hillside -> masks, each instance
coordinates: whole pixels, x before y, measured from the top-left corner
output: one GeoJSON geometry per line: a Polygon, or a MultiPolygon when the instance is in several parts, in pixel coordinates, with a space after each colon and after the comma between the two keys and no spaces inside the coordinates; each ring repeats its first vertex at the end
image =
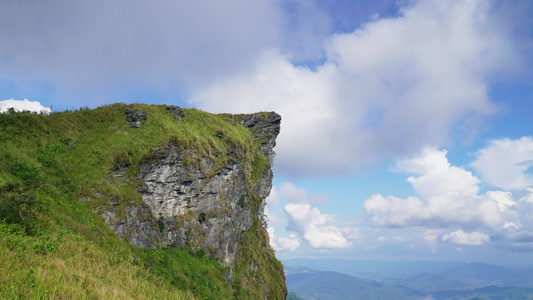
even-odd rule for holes
{"type": "Polygon", "coordinates": [[[286,295],[283,269],[269,245],[263,217],[264,200],[271,188],[272,173],[270,167],[275,139],[279,130],[279,115],[272,113],[260,113],[252,115],[214,115],[196,110],[163,105],[157,106],[116,104],[91,110],[87,109],[42,115],[23,113],[0,114],[0,269],[0,298],[58,298],[81,299],[91,298],[140,299],[284,299],[286,295]]]}

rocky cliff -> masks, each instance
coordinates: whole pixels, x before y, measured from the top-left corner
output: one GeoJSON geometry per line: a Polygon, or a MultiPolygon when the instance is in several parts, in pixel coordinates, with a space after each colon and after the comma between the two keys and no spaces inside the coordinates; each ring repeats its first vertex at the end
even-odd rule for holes
{"type": "MultiPolygon", "coordinates": [[[[225,266],[233,267],[245,231],[251,228],[254,218],[261,221],[264,219],[264,202],[272,187],[272,172],[270,168],[274,154],[275,140],[280,130],[281,117],[275,113],[269,113],[234,116],[228,116],[228,122],[237,122],[252,133],[257,143],[257,149],[262,157],[256,159],[266,158],[266,163],[261,170],[252,170],[249,159],[241,148],[229,149],[226,154],[216,153],[214,158],[206,154],[201,155],[196,149],[183,150],[173,143],[153,149],[152,155],[139,164],[136,177],[141,183],[138,188],[144,202],[120,207],[116,201],[111,201],[112,207],[103,213],[106,223],[122,238],[126,238],[136,246],[148,248],[185,246],[197,251],[202,250],[210,256],[216,257],[225,266]],[[224,164],[216,163],[216,156],[226,155],[224,164]],[[258,209],[252,210],[252,201],[259,201],[258,209]],[[252,181],[252,171],[257,172],[259,176],[252,181]],[[125,210],[121,217],[121,209],[125,210]]],[[[124,173],[128,171],[131,165],[119,167],[113,175],[118,178],[122,178],[124,173]]],[[[130,118],[135,127],[140,127],[138,118],[130,118]]],[[[137,111],[136,115],[145,116],[145,112],[137,111]]]]}
{"type": "MultiPolygon", "coordinates": [[[[124,204],[114,199],[110,199],[110,205],[102,214],[108,226],[122,238],[137,246],[147,248],[184,246],[196,252],[201,251],[216,259],[225,266],[230,268],[227,277],[230,282],[234,280],[233,269],[240,254],[246,232],[250,230],[255,223],[260,225],[255,230],[266,236],[264,211],[265,199],[269,194],[272,187],[272,172],[270,167],[275,155],[273,150],[276,138],[280,131],[281,116],[273,112],[244,115],[224,115],[228,124],[246,129],[252,138],[249,150],[237,145],[224,148],[224,152],[206,152],[201,149],[179,146],[179,139],[155,148],[137,164],[123,164],[115,167],[112,176],[120,184],[126,184],[130,179],[125,174],[132,173],[132,167],[137,191],[142,197],[142,201],[134,201],[124,204]]],[[[147,115],[143,110],[127,111],[127,119],[131,128],[140,128],[147,115]]],[[[187,118],[186,112],[176,107],[169,107],[169,113],[175,115],[177,123],[187,118]]],[[[250,261],[246,271],[257,272],[258,262],[254,262],[252,257],[245,257],[250,261]]],[[[216,132],[216,138],[224,140],[225,133],[222,129],[216,132]]],[[[263,241],[266,251],[273,255],[269,245],[263,241]]],[[[266,290],[261,297],[268,298],[270,291],[266,290]]]]}
{"type": "Polygon", "coordinates": [[[286,289],[283,268],[270,246],[263,213],[265,200],[271,189],[273,150],[280,127],[281,117],[273,112],[245,115],[211,114],[197,110],[164,105],[114,104],[93,109],[82,109],[46,115],[19,113],[0,114],[0,252],[4,254],[4,276],[0,276],[0,285],[10,287],[0,291],[0,298],[42,297],[44,290],[50,298],[107,298],[128,299],[139,297],[164,299],[285,299],[286,289]]]}

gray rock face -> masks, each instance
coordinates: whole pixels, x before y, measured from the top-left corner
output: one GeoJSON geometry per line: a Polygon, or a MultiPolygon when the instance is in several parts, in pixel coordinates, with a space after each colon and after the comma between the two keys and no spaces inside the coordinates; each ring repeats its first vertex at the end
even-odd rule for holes
{"type": "MultiPolygon", "coordinates": [[[[138,189],[143,201],[135,204],[119,207],[119,203],[110,202],[111,208],[102,213],[108,225],[122,238],[126,238],[133,244],[145,248],[186,246],[194,251],[204,250],[206,254],[217,258],[223,265],[232,267],[239,252],[244,230],[248,230],[253,224],[253,218],[263,219],[265,199],[270,192],[272,185],[272,170],[266,167],[251,187],[247,180],[250,176],[250,169],[238,148],[227,154],[229,158],[224,166],[216,165],[214,160],[206,155],[200,157],[194,150],[182,151],[172,144],[154,150],[151,158],[138,166],[137,177],[142,184],[138,189]],[[251,201],[262,201],[256,211],[252,211],[251,201]]],[[[279,132],[281,117],[275,113],[243,115],[241,124],[254,134],[254,138],[260,141],[259,151],[272,162],[274,155],[275,140],[279,132]]],[[[119,178],[127,167],[115,171],[115,176],[119,178]]]]}
{"type": "Polygon", "coordinates": [[[146,119],[146,112],[141,110],[135,110],[131,107],[129,107],[126,112],[127,118],[128,123],[131,128],[138,128],[142,126],[142,125],[141,121],[145,119],[146,119]]]}
{"type": "Polygon", "coordinates": [[[274,112],[269,112],[265,114],[254,114],[244,115],[241,124],[243,127],[247,128],[252,131],[255,135],[255,139],[259,140],[261,143],[259,151],[269,159],[270,163],[272,163],[276,152],[272,151],[276,144],[276,138],[280,131],[281,116],[274,112]]]}
{"type": "Polygon", "coordinates": [[[167,111],[177,120],[175,121],[181,122],[185,115],[184,111],[178,106],[174,106],[170,105],[172,106],[167,106],[167,111]]]}

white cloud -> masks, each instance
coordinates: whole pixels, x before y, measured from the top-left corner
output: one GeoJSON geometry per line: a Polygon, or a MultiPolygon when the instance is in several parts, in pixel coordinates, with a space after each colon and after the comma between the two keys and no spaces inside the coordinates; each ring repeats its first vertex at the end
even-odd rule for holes
{"type": "Polygon", "coordinates": [[[269,195],[266,199],[266,204],[272,206],[277,205],[278,202],[279,204],[279,195],[276,186],[272,186],[272,188],[269,195]]]}
{"type": "Polygon", "coordinates": [[[494,186],[508,190],[521,190],[533,184],[533,175],[525,173],[529,168],[533,166],[533,139],[530,137],[524,137],[514,140],[505,138],[491,141],[487,147],[476,152],[476,159],[471,165],[481,176],[485,181],[494,186]]]}
{"type": "Polygon", "coordinates": [[[295,185],[289,182],[285,182],[281,184],[280,188],[280,192],[283,196],[283,199],[287,202],[298,202],[307,200],[308,196],[308,194],[306,190],[305,189],[296,187],[295,185]]]}
{"type": "Polygon", "coordinates": [[[313,194],[302,188],[296,186],[292,183],[288,182],[284,182],[278,187],[273,187],[271,195],[267,200],[267,205],[265,208],[265,213],[268,218],[270,226],[279,226],[286,225],[285,229],[291,231],[291,235],[274,238],[274,228],[269,229],[270,238],[276,245],[276,250],[290,251],[294,251],[301,246],[303,242],[313,248],[346,248],[351,246],[347,239],[357,239],[360,231],[354,227],[346,227],[340,228],[335,225],[337,222],[334,215],[322,214],[318,208],[313,206],[327,203],[327,195],[319,194],[313,194]],[[284,203],[284,210],[287,218],[283,219],[275,215],[274,210],[279,202],[284,203]]]}
{"type": "Polygon", "coordinates": [[[24,111],[28,111],[38,113],[49,114],[51,113],[51,109],[47,107],[42,106],[38,101],[29,101],[28,99],[20,100],[9,99],[9,100],[0,101],[0,113],[6,113],[11,108],[18,112],[24,111]]]}
{"type": "Polygon", "coordinates": [[[275,236],[274,231],[275,233],[275,228],[271,227],[269,227],[268,226],[267,231],[269,237],[270,245],[273,247],[271,248],[277,249],[278,246],[277,245],[275,241],[275,236]]]}
{"type": "Polygon", "coordinates": [[[314,205],[325,204],[328,200],[327,195],[319,194],[312,194],[308,193],[305,189],[297,187],[293,184],[289,182],[285,182],[281,184],[279,193],[285,202],[302,202],[304,201],[314,205]]]}
{"type": "Polygon", "coordinates": [[[496,202],[501,212],[506,212],[509,208],[513,206],[516,207],[517,203],[513,200],[513,196],[510,192],[498,191],[489,191],[483,195],[484,198],[492,200],[496,202]]]}
{"type": "Polygon", "coordinates": [[[419,224],[428,217],[424,215],[425,211],[425,208],[422,202],[416,197],[408,197],[407,200],[392,196],[383,196],[379,194],[374,194],[364,201],[364,206],[367,216],[371,217],[371,221],[379,225],[390,226],[408,226],[412,224],[419,224]]]}
{"type": "Polygon", "coordinates": [[[279,250],[294,251],[299,248],[301,244],[295,234],[292,234],[288,237],[280,237],[278,240],[279,244],[278,248],[279,250]]]}
{"type": "Polygon", "coordinates": [[[267,230],[269,236],[270,244],[271,245],[273,249],[283,251],[294,251],[299,248],[301,244],[300,243],[296,235],[295,234],[291,234],[287,237],[279,237],[276,243],[275,233],[274,235],[275,229],[272,227],[268,227],[267,230]]]}
{"type": "Polygon", "coordinates": [[[458,230],[448,234],[444,234],[441,241],[461,245],[481,245],[486,243],[490,241],[490,237],[483,233],[479,232],[475,232],[467,233],[462,230],[458,230]]]}
{"type": "Polygon", "coordinates": [[[268,225],[271,226],[275,226],[286,223],[286,220],[283,219],[277,216],[274,212],[271,205],[270,207],[268,204],[268,202],[264,209],[264,213],[268,221],[268,225]]]}
{"type": "Polygon", "coordinates": [[[409,177],[407,180],[421,197],[426,198],[440,195],[448,197],[468,197],[475,196],[479,189],[477,185],[481,182],[469,172],[457,167],[450,165],[446,157],[447,151],[445,150],[439,151],[435,148],[431,147],[425,147],[420,155],[413,159],[400,160],[397,165],[397,170],[401,172],[407,172],[421,174],[419,177],[409,177]]]}
{"type": "Polygon", "coordinates": [[[312,209],[310,204],[303,202],[296,203],[289,203],[285,205],[285,211],[290,220],[291,229],[302,233],[304,238],[312,248],[346,248],[352,246],[346,239],[339,228],[332,224],[334,220],[333,216],[321,213],[319,209],[315,207],[312,209]]]}
{"type": "Polygon", "coordinates": [[[510,222],[506,221],[504,224],[503,229],[512,228],[519,228],[520,226],[520,225],[513,223],[515,222],[510,222]]]}
{"type": "Polygon", "coordinates": [[[475,121],[478,117],[494,113],[496,109],[487,96],[487,78],[513,65],[513,51],[510,42],[496,20],[490,18],[489,2],[483,1],[447,1],[443,3],[427,0],[416,2],[403,10],[399,18],[376,20],[351,33],[333,35],[326,45],[326,62],[314,71],[307,68],[294,66],[287,57],[273,50],[258,58],[254,69],[192,93],[190,102],[205,110],[217,112],[249,112],[273,109],[282,115],[282,129],[276,150],[278,171],[294,174],[336,174],[356,171],[363,165],[389,155],[404,155],[426,143],[439,144],[446,142],[449,130],[459,123],[475,121]]]}
{"type": "Polygon", "coordinates": [[[524,194],[519,200],[519,202],[524,202],[528,203],[533,204],[533,188],[529,187],[528,187],[524,189],[524,194]]]}
{"type": "Polygon", "coordinates": [[[410,197],[403,199],[393,196],[383,196],[377,193],[365,200],[364,205],[367,216],[371,221],[379,225],[399,227],[428,225],[444,227],[454,224],[460,224],[465,226],[497,228],[504,226],[507,217],[512,216],[514,212],[509,209],[516,205],[510,193],[499,191],[490,191],[481,195],[477,194],[480,181],[469,172],[459,167],[451,166],[446,158],[446,150],[440,151],[434,148],[424,148],[420,155],[412,159],[401,160],[397,164],[396,170],[419,173],[419,177],[409,177],[408,180],[420,197],[410,197]]]}
{"type": "Polygon", "coordinates": [[[390,241],[395,242],[402,241],[403,239],[402,237],[396,236],[391,237],[379,236],[377,239],[377,241],[383,242],[386,241],[390,241]]]}
{"type": "Polygon", "coordinates": [[[340,230],[346,239],[359,239],[360,232],[358,228],[350,227],[345,227],[340,230]]]}

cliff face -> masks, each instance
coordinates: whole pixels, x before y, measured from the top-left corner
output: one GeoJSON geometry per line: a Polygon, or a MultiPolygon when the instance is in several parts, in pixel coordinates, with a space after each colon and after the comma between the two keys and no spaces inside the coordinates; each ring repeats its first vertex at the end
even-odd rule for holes
{"type": "MultiPolygon", "coordinates": [[[[147,248],[184,246],[196,252],[202,251],[231,269],[227,275],[228,280],[234,281],[233,269],[239,256],[245,234],[256,224],[260,224],[254,229],[266,237],[264,212],[265,198],[269,195],[272,185],[272,173],[270,166],[274,157],[275,140],[280,130],[281,117],[275,112],[246,115],[227,115],[227,122],[231,124],[239,124],[251,133],[255,149],[248,151],[239,147],[228,147],[225,153],[201,153],[196,149],[185,149],[174,143],[154,148],[151,154],[138,164],[136,168],[135,177],[138,182],[136,190],[142,195],[142,201],[134,201],[127,205],[120,205],[118,201],[111,200],[109,208],[101,213],[109,227],[123,239],[127,239],[136,246],[147,248]]],[[[120,182],[127,180],[125,174],[132,171],[133,165],[127,164],[116,167],[112,176],[120,182]]],[[[250,261],[241,277],[246,281],[244,273],[262,271],[257,268],[260,262],[254,262],[252,257],[240,257],[250,261]]],[[[142,118],[132,118],[128,116],[132,127],[138,128],[142,118]]],[[[267,255],[274,256],[267,242],[265,246],[267,255]]],[[[268,299],[270,292],[267,288],[261,296],[268,299]]],[[[225,132],[217,132],[217,138],[224,138],[225,132]]],[[[136,111],[135,116],[145,115],[136,111]]],[[[182,112],[181,118],[186,117],[182,112]]]]}
{"type": "MultiPolygon", "coordinates": [[[[0,243],[0,247],[14,258],[6,261],[8,266],[17,264],[17,268],[8,270],[6,279],[26,272],[26,268],[34,268],[36,273],[67,278],[51,297],[62,298],[83,295],[77,298],[103,298],[115,297],[96,287],[100,284],[88,284],[99,291],[90,291],[76,283],[79,278],[101,278],[102,272],[70,263],[73,259],[69,253],[79,253],[83,264],[88,244],[101,255],[105,269],[127,270],[128,275],[112,282],[109,291],[117,291],[125,286],[148,287],[148,290],[129,288],[126,295],[139,293],[148,297],[170,299],[169,294],[194,296],[199,299],[285,299],[286,289],[283,268],[269,244],[263,215],[265,199],[271,190],[273,150],[280,127],[280,116],[274,113],[260,113],[248,115],[211,114],[197,110],[164,105],[114,104],[92,110],[88,109],[43,115],[24,113],[0,114],[0,241],[16,236],[16,240],[25,245],[14,247],[0,243]],[[18,264],[17,248],[39,255],[53,253],[48,260],[66,259],[70,269],[61,275],[62,268],[28,261],[23,265],[18,264]],[[54,252],[58,247],[70,247],[70,252],[54,252]],[[61,291],[76,290],[77,294],[66,294],[61,291]]],[[[30,295],[33,288],[22,281],[8,279],[20,295],[30,295]]],[[[37,279],[35,290],[47,286],[45,281],[37,279]]]]}

